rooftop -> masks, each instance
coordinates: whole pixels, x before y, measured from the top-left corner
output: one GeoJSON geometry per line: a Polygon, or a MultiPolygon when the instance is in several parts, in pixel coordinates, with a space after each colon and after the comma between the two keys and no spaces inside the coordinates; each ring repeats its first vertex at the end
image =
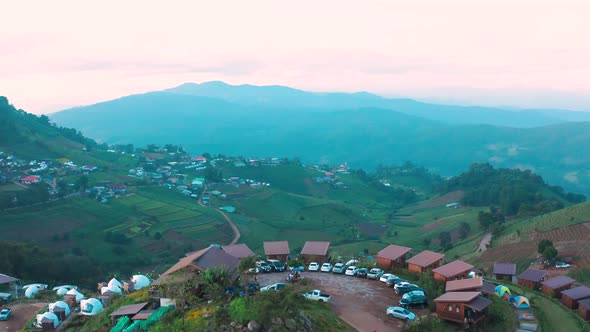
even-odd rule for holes
{"type": "Polygon", "coordinates": [[[477,297],[473,299],[473,300],[466,304],[466,306],[480,312],[482,311],[489,306],[492,302],[492,301],[488,299],[481,296],[477,296],[477,297]]]}
{"type": "Polygon", "coordinates": [[[572,284],[577,281],[565,275],[560,275],[543,282],[542,285],[546,286],[550,288],[555,289],[567,286],[572,284]]]}
{"type": "Polygon", "coordinates": [[[500,263],[496,262],[495,264],[494,262],[493,274],[507,275],[511,275],[512,276],[516,275],[516,264],[512,263],[500,263]]]}
{"type": "Polygon", "coordinates": [[[218,266],[224,266],[232,271],[236,269],[239,264],[239,259],[227,253],[216,246],[210,246],[210,247],[194,252],[179,260],[178,262],[161,275],[168,275],[182,269],[190,266],[202,270],[218,266]]]}
{"type": "Polygon", "coordinates": [[[542,280],[548,273],[549,272],[541,270],[533,269],[529,268],[519,275],[516,277],[520,280],[525,280],[537,282],[542,280]]]}
{"type": "Polygon", "coordinates": [[[427,267],[435,263],[444,258],[444,255],[442,254],[427,250],[425,250],[415,256],[411,257],[407,262],[407,263],[416,265],[422,267],[427,267]]]}
{"type": "Polygon", "coordinates": [[[0,273],[0,284],[4,284],[14,282],[19,280],[19,279],[3,274],[0,273]]]}
{"type": "Polygon", "coordinates": [[[121,316],[134,315],[141,311],[144,307],[148,305],[148,302],[145,302],[141,303],[123,306],[119,308],[110,314],[111,317],[116,316],[121,316]]]}
{"type": "Polygon", "coordinates": [[[288,241],[273,241],[269,242],[265,242],[263,243],[264,251],[266,255],[289,255],[290,253],[289,244],[288,246],[288,241]]]}
{"type": "Polygon", "coordinates": [[[446,282],[446,291],[449,292],[467,290],[471,290],[475,288],[479,288],[481,289],[483,285],[483,278],[470,278],[466,279],[456,280],[446,282]]]}
{"type": "Polygon", "coordinates": [[[437,273],[445,277],[453,277],[463,273],[473,268],[473,265],[459,260],[456,260],[452,262],[444,265],[433,270],[434,273],[437,273]]]}
{"type": "Polygon", "coordinates": [[[587,309],[590,308],[590,299],[586,299],[578,301],[578,303],[581,307],[582,306],[587,309]]]}
{"type": "Polygon", "coordinates": [[[573,299],[574,300],[578,300],[583,299],[590,298],[590,288],[586,286],[581,286],[570,289],[561,292],[562,296],[567,296],[573,299]]]}
{"type": "Polygon", "coordinates": [[[304,246],[301,252],[302,255],[316,255],[323,256],[327,255],[328,249],[330,245],[330,242],[314,241],[307,241],[304,246]]]}
{"type": "Polygon", "coordinates": [[[397,245],[391,244],[377,253],[377,257],[383,258],[391,260],[395,260],[403,256],[410,251],[411,251],[411,248],[397,245]]]}
{"type": "Polygon", "coordinates": [[[223,246],[222,249],[227,253],[237,258],[243,258],[245,257],[256,256],[246,244],[235,244],[233,245],[223,246]]]}
{"type": "Polygon", "coordinates": [[[467,303],[471,301],[481,294],[479,293],[481,292],[446,292],[446,293],[440,296],[433,301],[438,302],[458,302],[467,303]]]}

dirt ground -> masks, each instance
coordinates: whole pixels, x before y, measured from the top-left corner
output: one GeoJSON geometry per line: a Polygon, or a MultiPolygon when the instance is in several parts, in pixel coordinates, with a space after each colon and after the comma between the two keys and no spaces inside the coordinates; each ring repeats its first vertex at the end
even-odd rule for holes
{"type": "Polygon", "coordinates": [[[10,319],[7,321],[0,321],[0,332],[9,332],[18,331],[23,328],[26,323],[32,318],[34,317],[36,313],[44,307],[47,303],[40,302],[36,303],[32,302],[28,302],[24,303],[20,303],[12,305],[7,305],[6,307],[12,307],[12,313],[10,319]]]}
{"type": "MultiPolygon", "coordinates": [[[[341,318],[358,331],[367,332],[401,331],[404,321],[386,316],[385,312],[388,306],[397,306],[400,297],[394,293],[393,288],[388,287],[380,281],[322,272],[302,272],[303,277],[312,281],[313,286],[332,296],[330,302],[334,310],[341,318]]],[[[258,274],[258,280],[261,286],[265,286],[278,282],[286,282],[287,274],[283,273],[258,274]]],[[[418,316],[428,314],[428,309],[410,309],[418,316]]]]}

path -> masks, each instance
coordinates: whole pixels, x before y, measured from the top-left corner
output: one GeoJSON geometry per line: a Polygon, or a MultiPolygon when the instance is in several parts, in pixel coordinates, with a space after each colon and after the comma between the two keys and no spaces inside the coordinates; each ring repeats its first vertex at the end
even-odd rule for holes
{"type": "MultiPolygon", "coordinates": [[[[214,209],[223,216],[230,226],[234,234],[234,238],[233,239],[228,245],[232,245],[237,243],[239,240],[241,235],[238,229],[229,216],[224,212],[216,208],[214,209]]],[[[202,194],[200,194],[198,200],[198,204],[203,207],[208,207],[202,203],[202,194]]],[[[204,192],[206,192],[208,187],[205,184],[203,191],[204,192]]]]}
{"type": "Polygon", "coordinates": [[[492,233],[486,233],[480,242],[478,247],[476,251],[479,252],[479,251],[483,252],[487,250],[488,246],[491,242],[492,238],[492,233]]]}
{"type": "Polygon", "coordinates": [[[47,305],[47,303],[39,302],[23,302],[21,303],[17,303],[8,306],[12,308],[12,313],[11,318],[7,321],[0,321],[0,331],[19,331],[24,328],[26,323],[37,314],[37,312],[47,305]]]}

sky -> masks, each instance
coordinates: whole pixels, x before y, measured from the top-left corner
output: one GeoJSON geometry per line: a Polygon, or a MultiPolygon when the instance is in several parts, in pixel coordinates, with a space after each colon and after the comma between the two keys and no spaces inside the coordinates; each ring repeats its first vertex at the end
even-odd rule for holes
{"type": "Polygon", "coordinates": [[[224,81],[231,84],[284,85],[311,91],[367,91],[390,97],[405,97],[456,104],[556,108],[590,111],[590,19],[590,1],[501,0],[489,1],[460,0],[310,1],[224,1],[137,1],[133,0],[69,1],[60,0],[40,1],[20,0],[3,3],[0,24],[0,95],[6,95],[16,107],[37,114],[108,100],[131,94],[171,88],[186,82],[224,81]]]}

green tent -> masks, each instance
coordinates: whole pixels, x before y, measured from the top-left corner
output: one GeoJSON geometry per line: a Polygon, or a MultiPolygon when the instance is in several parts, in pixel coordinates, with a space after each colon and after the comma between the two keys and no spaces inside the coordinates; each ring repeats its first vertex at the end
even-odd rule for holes
{"type": "Polygon", "coordinates": [[[117,324],[109,331],[112,332],[122,332],[129,324],[131,320],[129,317],[125,316],[123,316],[117,320],[117,324]]]}
{"type": "Polygon", "coordinates": [[[165,307],[161,307],[156,311],[151,314],[146,320],[142,320],[140,323],[141,330],[148,330],[148,328],[158,322],[161,317],[169,310],[171,309],[170,307],[166,306],[165,307]]]}

